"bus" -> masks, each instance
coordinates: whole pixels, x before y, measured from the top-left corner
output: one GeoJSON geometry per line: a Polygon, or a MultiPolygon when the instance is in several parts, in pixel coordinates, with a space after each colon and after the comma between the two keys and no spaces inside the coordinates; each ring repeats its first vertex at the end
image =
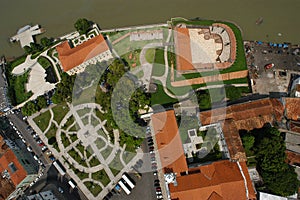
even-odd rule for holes
{"type": "Polygon", "coordinates": [[[132,192],[126,187],[128,186],[124,186],[126,185],[120,180],[118,183],[127,195],[128,195],[132,192]]]}
{"type": "Polygon", "coordinates": [[[77,186],[76,182],[72,179],[71,178],[68,182],[68,183],[72,188],[73,189],[77,186]]]}
{"type": "Polygon", "coordinates": [[[122,176],[123,179],[130,187],[132,190],[135,186],[134,183],[130,180],[130,176],[129,178],[128,175],[124,173],[122,176]]]}
{"type": "Polygon", "coordinates": [[[58,160],[56,161],[54,161],[53,164],[54,166],[62,177],[63,176],[67,173],[65,173],[66,171],[63,167],[59,162],[58,160]]]}

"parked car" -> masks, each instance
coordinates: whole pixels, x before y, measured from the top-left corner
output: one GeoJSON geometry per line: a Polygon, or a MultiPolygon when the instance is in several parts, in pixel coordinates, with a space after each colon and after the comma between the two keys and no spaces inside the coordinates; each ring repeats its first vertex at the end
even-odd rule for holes
{"type": "Polygon", "coordinates": [[[37,156],[35,154],[33,157],[37,162],[39,160],[37,156]]]}
{"type": "Polygon", "coordinates": [[[29,146],[28,145],[27,150],[30,152],[32,152],[32,148],[29,146]]]}
{"type": "Polygon", "coordinates": [[[44,152],[49,148],[47,146],[43,146],[42,148],[42,152],[44,152]]]}
{"type": "Polygon", "coordinates": [[[152,151],[154,150],[154,147],[153,146],[149,146],[149,150],[152,151]]]}
{"type": "Polygon", "coordinates": [[[148,145],[151,146],[155,144],[153,142],[149,142],[148,145]]]}
{"type": "Polygon", "coordinates": [[[161,191],[161,187],[156,187],[156,191],[161,191]]]}

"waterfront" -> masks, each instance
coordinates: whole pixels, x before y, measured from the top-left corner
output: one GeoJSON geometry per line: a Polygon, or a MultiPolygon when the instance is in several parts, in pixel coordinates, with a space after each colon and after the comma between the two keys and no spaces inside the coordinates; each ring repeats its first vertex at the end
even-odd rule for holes
{"type": "Polygon", "coordinates": [[[102,29],[144,24],[159,23],[165,22],[172,17],[179,16],[190,18],[198,17],[206,19],[219,19],[232,21],[237,23],[243,30],[244,39],[280,42],[291,42],[295,44],[300,42],[298,34],[299,27],[299,23],[296,19],[300,4],[298,0],[268,0],[262,1],[258,0],[246,1],[235,0],[223,1],[214,0],[210,1],[198,0],[191,0],[188,2],[177,0],[165,0],[164,2],[157,0],[148,1],[132,0],[128,1],[120,0],[112,0],[108,1],[98,0],[83,0],[73,1],[69,0],[61,1],[56,0],[48,1],[41,1],[29,0],[25,1],[17,0],[11,1],[2,1],[1,4],[2,9],[0,13],[1,24],[0,37],[0,55],[4,54],[7,56],[20,55],[23,51],[18,43],[14,44],[9,44],[9,37],[15,35],[17,29],[27,24],[40,24],[48,31],[40,37],[47,36],[57,37],[74,30],[73,25],[76,20],[81,17],[85,17],[98,23],[102,29]],[[256,25],[256,20],[263,16],[263,23],[260,25],[256,25]],[[277,35],[281,32],[281,36],[277,35]]]}

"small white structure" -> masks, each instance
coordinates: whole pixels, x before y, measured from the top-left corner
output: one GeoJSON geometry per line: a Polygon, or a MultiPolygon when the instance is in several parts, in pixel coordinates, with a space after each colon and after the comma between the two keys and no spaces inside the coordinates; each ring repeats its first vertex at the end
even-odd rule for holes
{"type": "Polygon", "coordinates": [[[37,25],[36,25],[32,27],[30,25],[26,25],[18,30],[17,35],[14,36],[10,38],[11,43],[12,42],[16,41],[20,41],[21,45],[22,48],[26,46],[30,46],[30,43],[34,42],[33,36],[36,35],[40,34],[44,32],[45,32],[45,30],[39,27],[41,26],[37,25]]]}

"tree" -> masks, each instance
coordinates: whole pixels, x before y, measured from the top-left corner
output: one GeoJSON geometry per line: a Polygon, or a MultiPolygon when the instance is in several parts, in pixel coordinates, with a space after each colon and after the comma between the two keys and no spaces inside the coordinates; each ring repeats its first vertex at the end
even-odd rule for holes
{"type": "Polygon", "coordinates": [[[88,20],[84,18],[81,18],[77,20],[74,25],[75,29],[81,34],[86,34],[88,31],[91,25],[90,21],[88,21],[88,20]]]}
{"type": "Polygon", "coordinates": [[[40,42],[43,47],[47,47],[51,46],[53,42],[53,38],[50,38],[44,37],[42,38],[41,38],[40,42]]]}
{"type": "Polygon", "coordinates": [[[40,109],[45,108],[47,107],[47,102],[44,96],[39,96],[37,99],[37,104],[38,110],[42,110],[40,109]]]}
{"type": "Polygon", "coordinates": [[[257,168],[261,175],[267,192],[279,195],[286,196],[294,194],[297,190],[299,186],[299,181],[293,167],[290,166],[285,162],[286,158],[285,149],[286,149],[285,145],[284,140],[278,129],[271,127],[266,127],[255,131],[255,145],[254,149],[256,154],[257,168]]]}
{"type": "Polygon", "coordinates": [[[254,145],[255,139],[255,138],[252,134],[248,133],[246,135],[242,136],[242,142],[245,149],[246,155],[248,156],[252,156],[253,154],[252,149],[254,145]]]}
{"type": "Polygon", "coordinates": [[[24,46],[23,48],[26,54],[29,55],[33,52],[32,51],[31,47],[27,46],[24,46]]]}

